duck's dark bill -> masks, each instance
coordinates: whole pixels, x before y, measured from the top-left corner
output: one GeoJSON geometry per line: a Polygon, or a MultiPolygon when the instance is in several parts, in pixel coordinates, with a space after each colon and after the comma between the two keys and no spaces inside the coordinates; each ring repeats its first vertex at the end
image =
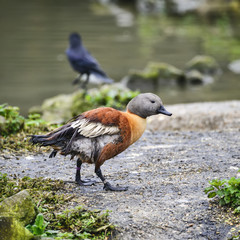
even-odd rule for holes
{"type": "Polygon", "coordinates": [[[165,115],[170,116],[173,114],[169,112],[163,107],[165,106],[161,106],[158,110],[158,113],[164,114],[165,115]]]}

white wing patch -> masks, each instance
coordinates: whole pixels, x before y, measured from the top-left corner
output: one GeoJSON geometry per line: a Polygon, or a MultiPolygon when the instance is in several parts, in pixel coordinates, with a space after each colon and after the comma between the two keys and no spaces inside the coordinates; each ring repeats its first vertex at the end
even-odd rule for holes
{"type": "Polygon", "coordinates": [[[101,123],[91,122],[90,122],[86,119],[79,119],[81,120],[74,121],[71,125],[72,128],[78,128],[78,132],[85,137],[92,138],[108,134],[108,135],[112,135],[116,134],[120,132],[119,128],[115,126],[106,126],[101,123]]]}

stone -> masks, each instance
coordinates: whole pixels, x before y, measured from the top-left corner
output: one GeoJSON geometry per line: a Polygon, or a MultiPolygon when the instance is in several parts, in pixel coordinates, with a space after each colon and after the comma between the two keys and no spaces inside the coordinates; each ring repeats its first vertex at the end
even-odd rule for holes
{"type": "Polygon", "coordinates": [[[123,82],[125,83],[128,88],[135,90],[136,88],[143,89],[145,90],[143,91],[153,91],[160,86],[164,85],[181,84],[185,82],[185,78],[184,73],[183,71],[170,64],[162,62],[150,62],[145,68],[144,70],[130,70],[128,76],[124,78],[123,82]]]}
{"type": "Polygon", "coordinates": [[[32,200],[30,195],[26,189],[10,197],[3,200],[0,205],[0,240],[20,240],[37,239],[31,232],[24,227],[25,226],[33,222],[36,216],[37,212],[35,205],[32,200]]]}
{"type": "Polygon", "coordinates": [[[42,116],[43,120],[47,121],[47,122],[55,124],[59,124],[64,122],[72,118],[71,108],[73,96],[72,94],[61,94],[56,96],[45,100],[42,105],[41,107],[43,114],[42,116]]]}
{"type": "Polygon", "coordinates": [[[145,70],[143,71],[156,75],[158,79],[179,79],[184,77],[184,75],[183,71],[170,64],[162,62],[150,62],[147,66],[145,70]]]}
{"type": "Polygon", "coordinates": [[[32,233],[23,226],[23,224],[16,220],[14,217],[0,216],[0,239],[3,240],[26,240],[39,239],[36,237],[34,237],[32,233]]]}
{"type": "Polygon", "coordinates": [[[10,197],[3,200],[0,205],[0,216],[11,217],[23,224],[24,226],[33,222],[36,216],[37,212],[35,204],[34,204],[30,195],[27,190],[23,190],[18,193],[10,197]]]}
{"type": "Polygon", "coordinates": [[[192,70],[186,73],[186,78],[188,82],[188,83],[196,85],[201,84],[203,84],[204,80],[204,76],[197,70],[192,70]]]}
{"type": "Polygon", "coordinates": [[[221,72],[220,68],[217,62],[213,57],[204,55],[197,55],[188,62],[186,64],[186,71],[188,72],[192,70],[196,70],[203,74],[209,75],[213,75],[218,74],[221,72]]]}

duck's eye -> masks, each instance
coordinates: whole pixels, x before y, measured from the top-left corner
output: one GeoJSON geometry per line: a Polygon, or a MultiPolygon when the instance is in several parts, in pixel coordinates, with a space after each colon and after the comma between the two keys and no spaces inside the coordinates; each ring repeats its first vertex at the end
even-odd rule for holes
{"type": "Polygon", "coordinates": [[[156,102],[152,100],[151,103],[155,103],[156,102]]]}

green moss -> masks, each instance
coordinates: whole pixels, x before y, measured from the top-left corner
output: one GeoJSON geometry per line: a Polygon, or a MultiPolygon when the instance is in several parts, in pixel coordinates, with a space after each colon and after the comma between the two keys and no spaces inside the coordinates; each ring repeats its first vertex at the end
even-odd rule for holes
{"type": "Polygon", "coordinates": [[[1,240],[17,240],[15,239],[22,240],[27,240],[34,239],[34,238],[33,234],[26,229],[22,224],[12,217],[6,217],[0,216],[0,232],[1,240]]]}
{"type": "Polygon", "coordinates": [[[130,73],[130,78],[131,80],[134,79],[150,81],[155,81],[155,82],[162,79],[167,80],[184,78],[184,74],[183,71],[170,64],[162,62],[151,62],[150,61],[143,71],[131,70],[130,73]]]}
{"type": "Polygon", "coordinates": [[[173,79],[181,77],[185,76],[184,75],[183,71],[170,64],[162,62],[150,62],[147,66],[145,70],[145,71],[152,72],[152,74],[156,75],[160,78],[169,79],[173,79]]]}
{"type": "Polygon", "coordinates": [[[32,201],[32,199],[27,190],[24,190],[4,200],[0,203],[0,216],[2,216],[13,217],[24,225],[31,223],[36,216],[36,210],[35,205],[32,201]]]}
{"type": "Polygon", "coordinates": [[[188,71],[191,70],[196,70],[200,72],[201,73],[205,73],[214,74],[218,72],[219,66],[215,59],[213,57],[209,56],[201,55],[197,55],[199,56],[196,56],[192,59],[186,64],[186,67],[188,71]]]}

